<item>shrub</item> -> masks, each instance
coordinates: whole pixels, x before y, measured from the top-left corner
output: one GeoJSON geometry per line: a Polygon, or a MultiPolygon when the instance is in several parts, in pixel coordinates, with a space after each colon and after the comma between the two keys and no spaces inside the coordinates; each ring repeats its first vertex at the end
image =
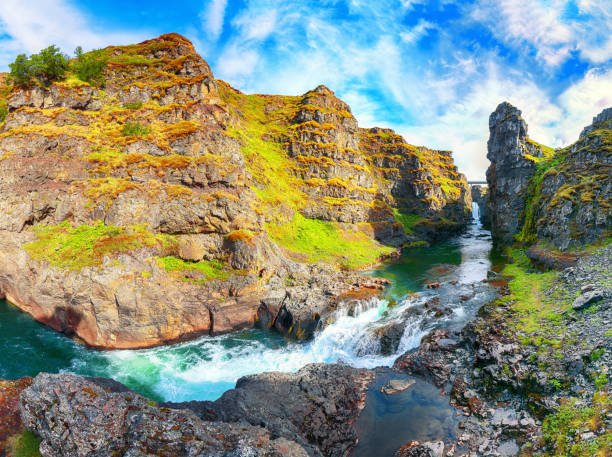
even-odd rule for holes
{"type": "Polygon", "coordinates": [[[53,82],[62,79],[65,75],[68,69],[68,59],[56,46],[52,45],[44,49],[37,54],[33,54],[28,58],[23,54],[18,55],[15,61],[9,65],[11,71],[9,75],[8,80],[17,86],[28,87],[36,83],[47,86],[53,82]]]}
{"type": "Polygon", "coordinates": [[[76,59],[73,64],[73,70],[79,79],[92,85],[99,86],[104,86],[105,82],[103,73],[107,60],[107,56],[102,51],[97,50],[84,54],[82,49],[80,46],[76,48],[75,53],[76,59]]]}
{"type": "Polygon", "coordinates": [[[151,132],[147,126],[141,124],[137,121],[133,121],[125,124],[122,131],[123,136],[141,136],[149,134],[151,132]]]}
{"type": "Polygon", "coordinates": [[[7,106],[0,106],[0,123],[4,122],[8,114],[8,110],[7,106]]]}

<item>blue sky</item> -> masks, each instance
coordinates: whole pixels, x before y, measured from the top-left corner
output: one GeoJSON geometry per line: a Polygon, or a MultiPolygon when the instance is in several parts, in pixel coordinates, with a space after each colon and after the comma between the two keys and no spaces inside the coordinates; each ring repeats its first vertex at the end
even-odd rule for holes
{"type": "Polygon", "coordinates": [[[532,139],[555,147],[573,142],[595,114],[612,104],[612,15],[610,0],[431,0],[247,0],[149,1],[4,0],[0,1],[0,70],[6,70],[17,53],[32,53],[54,43],[70,54],[78,44],[87,50],[113,44],[134,43],[169,32],[181,33],[194,42],[199,53],[211,66],[214,74],[244,92],[299,94],[324,83],[350,104],[361,126],[386,126],[404,135],[409,143],[454,151],[456,163],[471,179],[483,178],[487,165],[488,114],[504,99],[522,108],[532,139]]]}

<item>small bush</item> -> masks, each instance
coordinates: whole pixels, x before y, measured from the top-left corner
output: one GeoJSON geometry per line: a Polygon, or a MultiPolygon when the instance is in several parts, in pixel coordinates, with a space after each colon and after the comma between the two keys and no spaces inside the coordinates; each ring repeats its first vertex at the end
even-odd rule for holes
{"type": "Polygon", "coordinates": [[[24,54],[20,54],[13,63],[9,65],[11,70],[7,80],[11,82],[16,86],[27,87],[37,83],[44,86],[49,86],[52,82],[63,79],[68,69],[68,59],[56,46],[52,45],[36,54],[32,54],[29,58],[24,54]]]}
{"type": "Polygon", "coordinates": [[[8,114],[8,110],[7,106],[0,106],[0,123],[4,122],[8,114]]]}
{"type": "Polygon", "coordinates": [[[133,103],[128,103],[124,104],[124,108],[126,109],[135,110],[142,108],[143,104],[142,102],[131,102],[133,103]]]}
{"type": "Polygon", "coordinates": [[[103,72],[107,61],[107,56],[102,51],[97,50],[84,54],[82,49],[80,46],[76,48],[75,53],[76,59],[73,64],[73,70],[79,79],[92,85],[102,87],[105,83],[103,72]]]}
{"type": "Polygon", "coordinates": [[[123,136],[143,136],[148,134],[151,132],[147,126],[143,125],[137,121],[132,121],[124,125],[122,132],[123,136]]]}

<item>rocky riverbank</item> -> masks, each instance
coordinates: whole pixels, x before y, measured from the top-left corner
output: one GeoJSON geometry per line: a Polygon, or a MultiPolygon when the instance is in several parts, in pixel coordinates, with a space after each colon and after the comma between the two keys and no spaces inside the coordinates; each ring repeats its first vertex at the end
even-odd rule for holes
{"type": "Polygon", "coordinates": [[[411,145],[388,128],[360,129],[348,105],[322,85],[300,96],[246,95],[216,78],[188,40],[172,33],[135,45],[110,47],[86,54],[102,69],[95,81],[81,81],[74,72],[46,86],[9,86],[5,77],[0,78],[0,96],[8,111],[0,126],[0,295],[39,320],[92,346],[111,349],[148,347],[189,339],[204,334],[218,334],[256,325],[271,326],[295,339],[309,338],[319,318],[333,311],[346,294],[377,293],[379,285],[342,271],[365,269],[398,252],[403,245],[447,237],[462,230],[470,222],[471,200],[466,179],[455,167],[451,153],[411,145]]]}

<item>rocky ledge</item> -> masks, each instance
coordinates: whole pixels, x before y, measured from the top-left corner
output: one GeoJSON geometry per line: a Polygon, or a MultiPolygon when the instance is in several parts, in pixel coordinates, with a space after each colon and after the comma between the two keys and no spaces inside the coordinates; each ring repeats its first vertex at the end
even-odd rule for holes
{"type": "MultiPolygon", "coordinates": [[[[364,405],[365,392],[373,376],[370,372],[339,365],[308,365],[295,374],[267,373],[241,378],[234,389],[227,392],[217,402],[194,402],[178,404],[156,404],[111,380],[64,375],[41,374],[21,387],[18,417],[26,427],[40,438],[40,454],[44,457],[130,455],[221,457],[256,456],[345,456],[354,445],[357,438],[352,425],[364,405]]],[[[14,416],[17,409],[13,403],[11,410],[14,416]]]]}
{"type": "Polygon", "coordinates": [[[469,220],[471,204],[466,178],[455,168],[451,153],[406,144],[402,137],[387,129],[360,129],[348,105],[322,85],[300,96],[247,95],[214,78],[211,69],[186,38],[172,33],[135,45],[110,47],[86,54],[103,69],[95,82],[81,81],[71,69],[66,79],[28,87],[7,86],[5,75],[0,76],[0,97],[9,110],[0,127],[0,295],[52,328],[77,336],[91,346],[106,348],[141,348],[254,326],[273,327],[294,338],[308,338],[316,325],[348,296],[378,293],[382,285],[347,272],[376,264],[408,244],[461,230],[469,220]]]}

